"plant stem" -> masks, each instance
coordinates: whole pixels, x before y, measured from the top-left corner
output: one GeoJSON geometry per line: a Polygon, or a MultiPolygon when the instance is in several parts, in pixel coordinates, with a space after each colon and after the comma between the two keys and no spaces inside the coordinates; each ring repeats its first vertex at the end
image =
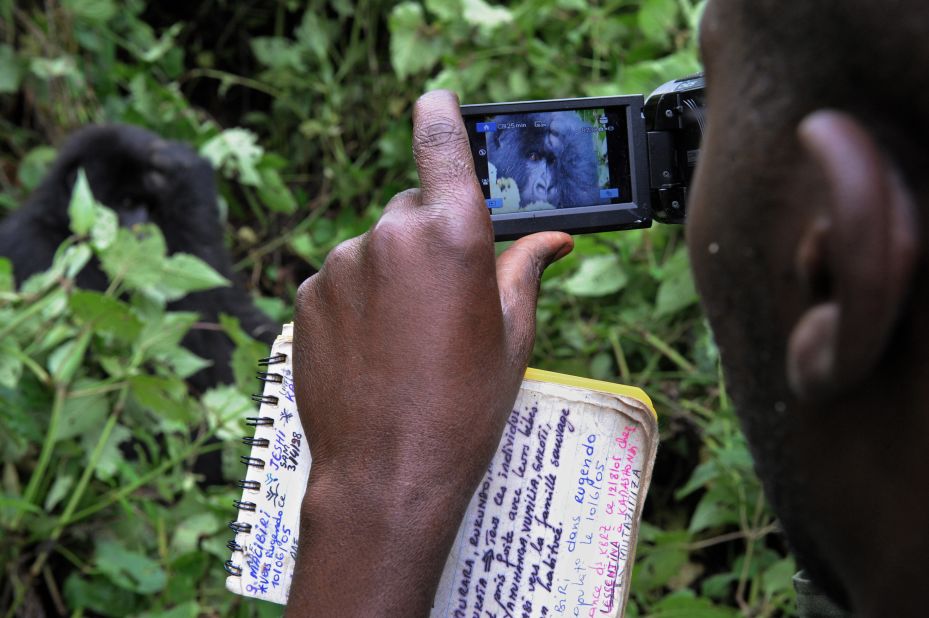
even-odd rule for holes
{"type": "MultiPolygon", "coordinates": [[[[54,449],[62,410],[67,396],[67,386],[60,384],[56,386],[51,416],[37,465],[31,476],[24,493],[24,499],[27,503],[32,504],[43,479],[54,449]]],[[[14,519],[11,526],[14,530],[18,527],[24,511],[20,511],[14,519]]]]}

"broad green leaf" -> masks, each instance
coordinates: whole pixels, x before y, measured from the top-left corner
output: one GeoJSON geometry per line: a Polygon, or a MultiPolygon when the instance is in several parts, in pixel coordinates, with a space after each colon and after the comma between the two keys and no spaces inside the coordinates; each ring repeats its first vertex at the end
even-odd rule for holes
{"type": "Polygon", "coordinates": [[[0,257],[0,294],[13,293],[15,292],[15,285],[12,262],[7,258],[0,257]]]}
{"type": "Polygon", "coordinates": [[[182,347],[178,347],[166,360],[168,364],[180,378],[185,379],[205,368],[210,367],[213,363],[210,361],[202,358],[182,347]]]}
{"type": "Polygon", "coordinates": [[[78,68],[74,58],[71,56],[64,55],[56,58],[41,58],[37,57],[30,60],[29,69],[38,79],[49,81],[58,78],[65,78],[75,87],[84,85],[85,81],[84,76],[78,68]]]}
{"type": "Polygon", "coordinates": [[[0,493],[0,509],[11,509],[28,513],[41,514],[43,513],[42,509],[31,503],[21,498],[0,493]]]}
{"type": "Polygon", "coordinates": [[[9,336],[0,340],[0,385],[12,389],[16,388],[22,375],[23,369],[23,363],[20,356],[21,352],[17,343],[13,337],[9,336]]]}
{"type": "Polygon", "coordinates": [[[794,575],[797,571],[797,566],[793,558],[788,557],[780,560],[766,569],[762,576],[762,581],[766,595],[769,597],[781,592],[790,592],[793,588],[792,580],[794,575]]]}
{"type": "Polygon", "coordinates": [[[227,177],[237,177],[242,184],[257,187],[261,186],[261,177],[256,167],[264,152],[257,142],[257,136],[251,131],[240,128],[234,128],[225,130],[202,146],[199,153],[206,158],[227,177]]]}
{"type": "Polygon", "coordinates": [[[223,314],[220,318],[220,324],[236,345],[231,360],[231,364],[236,384],[243,393],[249,393],[253,391],[255,386],[254,371],[256,359],[266,356],[268,352],[268,347],[265,343],[255,340],[242,330],[237,319],[223,314]]]}
{"type": "Polygon", "coordinates": [[[130,306],[125,303],[95,291],[77,291],[71,297],[69,303],[73,314],[87,324],[92,325],[95,331],[99,333],[106,333],[125,341],[132,341],[137,338],[142,328],[142,324],[132,312],[130,306]]]}
{"type": "Polygon", "coordinates": [[[126,616],[134,613],[138,597],[131,591],[115,585],[103,576],[96,576],[89,579],[82,578],[78,572],[72,572],[65,582],[63,590],[64,596],[69,608],[74,610],[87,609],[101,616],[126,616]]]}
{"type": "Polygon", "coordinates": [[[687,590],[672,594],[664,598],[654,606],[649,614],[650,618],[737,618],[743,615],[737,610],[714,605],[711,601],[695,597],[692,591],[687,590]]]}
{"type": "Polygon", "coordinates": [[[462,0],[426,0],[425,3],[427,10],[443,21],[451,21],[460,19],[462,8],[462,0]]]}
{"type": "MultiPolygon", "coordinates": [[[[110,409],[110,400],[107,394],[100,393],[81,397],[69,397],[65,400],[54,440],[59,441],[66,440],[86,433],[95,428],[101,427],[110,409]]],[[[106,383],[89,379],[81,379],[76,381],[72,387],[73,391],[86,391],[108,385],[106,383]]]]}
{"type": "Polygon", "coordinates": [[[389,18],[391,62],[397,75],[400,79],[433,69],[440,57],[442,48],[441,40],[426,33],[426,26],[422,4],[407,1],[395,6],[389,18]]]}
{"type": "Polygon", "coordinates": [[[649,548],[647,552],[642,551],[633,571],[633,590],[654,590],[664,587],[688,562],[688,553],[684,545],[689,537],[681,534],[671,535],[665,533],[662,537],[663,542],[658,546],[649,548]]]}
{"type": "Polygon", "coordinates": [[[52,512],[57,504],[68,495],[75,482],[75,478],[73,474],[65,473],[56,477],[54,482],[49,490],[44,503],[44,507],[47,512],[52,512]]]}
{"type": "Polygon", "coordinates": [[[650,41],[659,44],[665,44],[669,40],[672,30],[676,26],[679,15],[679,0],[645,0],[641,6],[638,16],[639,29],[643,36],[650,41]]]}
{"type": "Polygon", "coordinates": [[[137,347],[143,353],[146,360],[150,358],[163,358],[174,354],[182,339],[199,318],[198,314],[187,312],[170,312],[157,317],[151,316],[145,321],[142,333],[137,347]]]}
{"type": "Polygon", "coordinates": [[[567,293],[580,297],[604,297],[621,291],[627,284],[628,278],[620,262],[619,256],[613,254],[590,257],[583,260],[579,269],[575,274],[561,284],[561,288],[567,293]]]}
{"type": "Polygon", "coordinates": [[[216,533],[224,527],[223,521],[214,514],[207,512],[202,512],[186,518],[175,528],[171,543],[171,552],[175,555],[181,555],[198,549],[199,543],[202,538],[216,533]]]}
{"type": "Polygon", "coordinates": [[[717,484],[706,493],[701,499],[692,515],[688,531],[693,534],[706,530],[739,523],[739,517],[737,505],[737,497],[722,484],[717,484]]]}
{"type": "Polygon", "coordinates": [[[103,540],[97,544],[96,559],[97,569],[119,587],[144,595],[156,593],[165,587],[167,579],[165,573],[157,562],[142,554],[128,549],[114,540],[103,540]]]}
{"type": "Polygon", "coordinates": [[[117,6],[113,0],[64,0],[63,4],[64,8],[76,16],[94,22],[103,23],[113,18],[116,14],[117,6]]]}
{"type": "Polygon", "coordinates": [[[151,412],[154,416],[177,422],[187,422],[191,420],[191,414],[184,397],[186,390],[184,383],[180,380],[147,375],[141,375],[130,378],[130,393],[141,406],[151,412]]]}
{"type": "Polygon", "coordinates": [[[258,191],[260,200],[272,211],[288,214],[294,213],[297,208],[297,203],[293,195],[283,181],[278,171],[273,169],[260,169],[261,181],[258,191]]]}
{"type": "MultiPolygon", "coordinates": [[[[18,179],[25,189],[32,191],[38,186],[50,167],[57,154],[55,149],[47,146],[39,146],[29,151],[20,163],[17,174],[18,179]]],[[[2,60],[0,60],[0,74],[3,71],[2,60]]]]}
{"type": "Polygon", "coordinates": [[[8,94],[17,92],[19,88],[21,80],[21,71],[18,59],[13,48],[3,43],[0,47],[0,94],[8,94]]]}
{"type": "Polygon", "coordinates": [[[513,21],[513,15],[506,7],[492,5],[483,0],[462,0],[464,8],[463,17],[466,22],[487,31],[493,30],[501,26],[506,25],[513,21]]]}
{"type": "Polygon", "coordinates": [[[164,31],[157,42],[142,53],[140,58],[143,62],[152,63],[159,61],[170,51],[175,48],[177,37],[183,29],[183,23],[176,23],[164,31]]]}
{"type": "Polygon", "coordinates": [[[659,289],[656,301],[655,316],[660,318],[672,315],[696,304],[699,300],[690,270],[689,263],[685,249],[681,249],[666,264],[661,285],[659,289]]]}
{"type": "Polygon", "coordinates": [[[88,331],[83,333],[76,338],[66,343],[53,352],[48,359],[47,368],[57,383],[69,383],[82,364],[92,333],[88,331]]]}
{"type": "Polygon", "coordinates": [[[95,222],[96,208],[96,203],[84,170],[80,169],[72,192],[68,211],[71,223],[71,229],[75,234],[83,236],[89,233],[95,222]]]}
{"type": "Polygon", "coordinates": [[[180,253],[171,256],[166,260],[162,273],[163,279],[161,286],[166,297],[171,301],[182,297],[191,292],[230,286],[231,282],[216,271],[202,259],[192,255],[180,253]]]}
{"type": "Polygon", "coordinates": [[[206,391],[201,400],[206,410],[210,428],[217,430],[217,437],[222,440],[234,440],[240,437],[242,432],[242,424],[245,418],[254,415],[258,405],[248,397],[238,390],[230,386],[222,386],[206,391]]]}
{"type": "Polygon", "coordinates": [[[114,211],[102,205],[97,204],[95,212],[95,219],[93,227],[91,230],[91,244],[96,251],[102,251],[111,246],[116,239],[119,228],[118,217],[114,211]]]}
{"type": "Polygon", "coordinates": [[[327,57],[331,51],[329,34],[323,24],[323,21],[314,9],[308,9],[304,14],[301,24],[297,29],[295,33],[298,44],[302,48],[311,50],[313,54],[317,59],[321,60],[327,57]]]}
{"type": "Polygon", "coordinates": [[[178,605],[170,609],[159,611],[152,611],[139,614],[137,618],[197,618],[197,616],[208,613],[202,610],[199,604],[195,600],[191,600],[178,605]]]}
{"type": "MultiPolygon", "coordinates": [[[[124,425],[116,424],[101,451],[94,472],[95,476],[102,481],[110,480],[123,464],[124,458],[119,445],[131,439],[132,434],[124,425]]],[[[81,440],[85,450],[85,455],[89,462],[90,457],[100,438],[102,427],[102,423],[96,431],[90,431],[82,435],[81,440]]]]}

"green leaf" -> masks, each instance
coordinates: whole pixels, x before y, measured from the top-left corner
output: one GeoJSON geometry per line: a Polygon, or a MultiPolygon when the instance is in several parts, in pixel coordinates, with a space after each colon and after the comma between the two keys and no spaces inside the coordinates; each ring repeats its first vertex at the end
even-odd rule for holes
{"type": "MultiPolygon", "coordinates": [[[[124,458],[119,445],[131,439],[132,435],[128,429],[120,424],[116,424],[113,429],[102,449],[94,471],[95,476],[101,480],[106,481],[112,478],[123,464],[124,458]]],[[[83,434],[82,439],[86,458],[89,464],[90,457],[100,438],[103,428],[101,423],[97,431],[90,431],[83,434]]]]}
{"type": "Polygon", "coordinates": [[[229,285],[229,281],[220,275],[202,259],[191,255],[180,253],[167,257],[164,239],[160,230],[154,225],[141,226],[139,238],[132,231],[120,228],[113,244],[99,253],[102,267],[112,280],[121,279],[129,289],[138,291],[160,303],[176,300],[191,292],[229,285]]]}
{"type": "Polygon", "coordinates": [[[167,580],[165,573],[157,562],[142,554],[130,550],[113,540],[105,540],[97,543],[96,560],[96,565],[102,574],[119,587],[144,595],[156,593],[164,588],[167,580]]]}
{"type": "Polygon", "coordinates": [[[179,253],[173,255],[166,260],[161,275],[164,279],[160,285],[167,299],[172,300],[180,298],[191,292],[230,286],[231,282],[221,275],[203,260],[193,255],[179,253]]]}
{"type": "Polygon", "coordinates": [[[172,379],[147,375],[140,375],[130,378],[130,393],[142,407],[151,411],[155,416],[164,417],[169,420],[184,423],[193,419],[189,408],[184,400],[186,389],[183,382],[179,379],[172,379]]]}
{"type": "Polygon", "coordinates": [[[134,341],[142,330],[142,322],[133,314],[129,305],[99,292],[91,291],[77,291],[71,297],[69,303],[71,309],[75,316],[84,322],[93,327],[96,332],[109,334],[124,341],[134,341]]]}
{"type": "Polygon", "coordinates": [[[15,285],[12,262],[8,258],[0,257],[0,294],[15,293],[15,285]]]}
{"type": "Polygon", "coordinates": [[[699,300],[691,273],[685,248],[681,249],[666,264],[662,282],[657,294],[655,316],[660,318],[672,315],[698,303],[699,300]]]}
{"type": "Polygon", "coordinates": [[[769,598],[774,595],[783,592],[790,592],[793,588],[792,580],[794,575],[797,571],[797,566],[793,558],[787,557],[774,563],[762,574],[762,581],[765,593],[769,598]]]}
{"type": "Polygon", "coordinates": [[[242,424],[245,418],[255,414],[257,406],[250,398],[232,386],[222,386],[207,391],[203,396],[201,401],[207,412],[207,417],[211,429],[216,429],[218,438],[222,440],[234,440],[241,436],[242,430],[242,424]]]}
{"type": "Polygon", "coordinates": [[[212,513],[204,512],[189,517],[180,522],[175,529],[171,542],[171,554],[176,555],[181,555],[198,549],[200,540],[217,532],[224,527],[222,520],[212,513]]]}
{"type": "Polygon", "coordinates": [[[54,379],[59,383],[69,383],[82,364],[92,333],[88,331],[61,346],[50,355],[47,366],[54,379]]]}
{"type": "Polygon", "coordinates": [[[115,16],[117,8],[114,0],[65,0],[63,3],[64,8],[76,16],[93,22],[102,23],[111,19],[115,16]]]}
{"type": "Polygon", "coordinates": [[[739,523],[739,516],[737,506],[737,500],[731,491],[721,484],[710,489],[701,499],[692,515],[688,531],[693,534],[709,529],[717,528],[739,523]]]}
{"type": "Polygon", "coordinates": [[[293,195],[283,181],[278,171],[273,169],[260,169],[261,181],[258,191],[260,200],[267,205],[270,211],[291,214],[295,212],[297,208],[297,204],[293,195]]]}
{"type": "Polygon", "coordinates": [[[172,312],[156,316],[151,316],[145,321],[142,333],[137,347],[143,353],[145,361],[151,358],[165,358],[175,354],[182,338],[199,319],[198,314],[187,312],[172,312]]]}
{"type": "Polygon", "coordinates": [[[21,498],[13,496],[9,496],[4,494],[0,494],[0,508],[10,508],[19,511],[37,514],[43,514],[43,510],[35,505],[21,498]]]}
{"type": "Polygon", "coordinates": [[[73,474],[64,473],[56,477],[54,482],[49,490],[44,503],[44,507],[47,512],[52,512],[57,504],[68,495],[75,482],[75,478],[73,474]]]}
{"type": "Polygon", "coordinates": [[[403,2],[394,7],[389,19],[391,61],[397,75],[400,79],[433,69],[441,55],[441,40],[426,33],[426,26],[422,5],[415,2],[403,2]]]}
{"type": "MultiPolygon", "coordinates": [[[[54,437],[57,442],[85,434],[96,427],[101,427],[110,409],[110,401],[108,395],[101,393],[78,397],[69,396],[64,402],[57,430],[54,437]]],[[[80,379],[75,382],[72,388],[76,391],[86,391],[108,385],[108,383],[89,379],[80,379]]]]}
{"type": "Polygon", "coordinates": [[[583,260],[579,269],[575,274],[561,284],[561,288],[567,293],[580,297],[604,297],[621,291],[627,284],[628,278],[621,265],[619,256],[612,254],[591,257],[583,260]]]}
{"type": "Polygon", "coordinates": [[[21,82],[21,68],[17,57],[13,48],[8,45],[4,44],[0,46],[0,94],[8,94],[17,92],[21,82]]]}
{"type": "Polygon", "coordinates": [[[0,340],[0,385],[11,389],[15,389],[19,383],[23,370],[22,354],[16,341],[13,337],[8,336],[0,340]]]}
{"type": "Polygon", "coordinates": [[[212,366],[213,362],[202,358],[182,347],[178,347],[166,360],[168,364],[180,378],[185,379],[205,368],[212,366]]]}
{"type": "Polygon", "coordinates": [[[176,23],[164,31],[157,42],[142,53],[140,58],[143,62],[152,63],[159,61],[169,52],[176,47],[176,39],[184,27],[182,23],[176,23]]]}
{"type": "Polygon", "coordinates": [[[513,21],[513,15],[506,7],[490,5],[484,0],[463,0],[464,10],[463,15],[465,22],[478,27],[486,31],[490,31],[507,24],[513,21]]]}
{"type": "Polygon", "coordinates": [[[118,217],[114,211],[98,203],[95,210],[95,221],[91,233],[91,244],[95,250],[100,251],[105,250],[115,242],[119,228],[118,217]]]}
{"type": "Polygon", "coordinates": [[[233,128],[224,131],[204,144],[200,150],[200,154],[206,158],[227,177],[237,177],[242,184],[255,187],[261,186],[261,177],[256,166],[263,155],[264,151],[257,143],[257,137],[253,132],[240,128],[233,128]]]}
{"type": "Polygon", "coordinates": [[[733,609],[715,606],[711,601],[694,597],[693,591],[687,590],[675,593],[666,597],[654,606],[649,614],[650,618],[737,618],[743,614],[733,609]]]}
{"type": "Polygon", "coordinates": [[[435,15],[440,19],[444,21],[453,21],[459,19],[461,14],[462,8],[461,4],[462,0],[426,0],[425,5],[428,11],[435,15]]]}
{"type": "MultiPolygon", "coordinates": [[[[191,600],[178,605],[173,608],[161,611],[152,611],[139,614],[138,618],[196,618],[201,615],[201,607],[195,600],[191,600]]],[[[204,615],[209,612],[202,612],[204,615]]]]}
{"type": "Polygon", "coordinates": [[[69,608],[74,610],[87,609],[102,616],[126,616],[132,614],[136,604],[136,597],[131,591],[115,586],[107,579],[103,577],[94,577],[90,579],[83,579],[76,571],[68,576],[63,589],[64,595],[69,608]]]}
{"type": "Polygon", "coordinates": [[[71,223],[71,229],[75,234],[83,236],[89,233],[94,224],[96,217],[96,203],[84,170],[80,168],[72,193],[68,211],[71,223]]]}
{"type": "MultiPolygon", "coordinates": [[[[39,146],[29,151],[21,161],[18,169],[17,176],[19,181],[27,191],[33,191],[40,183],[42,179],[48,171],[57,154],[55,149],[47,146],[39,146]]],[[[3,62],[0,58],[0,74],[2,74],[3,68],[3,62]]]]}
{"type": "Polygon", "coordinates": [[[639,30],[646,39],[657,44],[667,44],[672,31],[677,24],[679,13],[679,5],[678,0],[645,0],[640,9],[638,15],[639,30]]]}

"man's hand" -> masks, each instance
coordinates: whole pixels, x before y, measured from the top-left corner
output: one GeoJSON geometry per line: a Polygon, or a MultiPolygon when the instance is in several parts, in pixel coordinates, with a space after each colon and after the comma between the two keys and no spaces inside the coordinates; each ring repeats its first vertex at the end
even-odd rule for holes
{"type": "Polygon", "coordinates": [[[414,108],[414,151],[422,188],[396,195],[373,230],[334,249],[319,273],[300,286],[293,344],[297,402],[314,461],[303,510],[298,568],[291,591],[288,615],[422,615],[428,612],[449,549],[472,494],[496,448],[521,382],[534,341],[536,304],[540,278],[547,265],[571,251],[573,241],[564,233],[546,233],[524,238],[495,260],[491,221],[474,172],[469,143],[455,95],[439,91],[422,96],[414,108]]]}

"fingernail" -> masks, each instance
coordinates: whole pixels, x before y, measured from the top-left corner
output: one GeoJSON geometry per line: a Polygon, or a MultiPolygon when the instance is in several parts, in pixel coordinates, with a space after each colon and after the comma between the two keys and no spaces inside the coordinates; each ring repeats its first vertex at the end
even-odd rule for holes
{"type": "Polygon", "coordinates": [[[560,260],[570,254],[573,249],[573,243],[565,243],[554,256],[552,259],[552,263],[556,262],[560,260]]]}

